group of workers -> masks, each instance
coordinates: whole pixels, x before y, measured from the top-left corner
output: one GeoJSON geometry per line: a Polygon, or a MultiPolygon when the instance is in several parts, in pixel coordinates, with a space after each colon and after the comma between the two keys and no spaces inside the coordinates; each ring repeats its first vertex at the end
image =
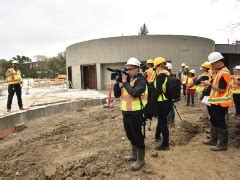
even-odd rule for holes
{"type": "MultiPolygon", "coordinates": [[[[155,139],[159,140],[161,133],[162,139],[160,145],[156,146],[155,150],[169,150],[169,134],[168,123],[169,117],[174,112],[172,100],[166,97],[166,85],[170,76],[176,76],[171,71],[172,67],[171,63],[167,63],[166,59],[162,57],[158,57],[153,60],[147,60],[147,69],[145,73],[140,73],[140,61],[135,58],[130,58],[127,62],[126,66],[129,77],[125,75],[122,76],[122,81],[116,81],[114,85],[114,94],[116,98],[120,98],[120,103],[123,119],[124,128],[131,145],[132,152],[124,157],[125,160],[134,162],[131,166],[131,170],[139,170],[145,163],[144,159],[145,153],[145,148],[144,137],[142,131],[142,125],[144,121],[144,117],[152,117],[156,108],[158,122],[155,135],[155,139]]],[[[236,115],[240,116],[240,66],[236,66],[234,69],[234,75],[231,75],[229,70],[224,64],[224,57],[218,52],[213,52],[208,56],[208,60],[201,65],[201,69],[202,74],[198,77],[195,76],[195,69],[189,70],[189,67],[182,63],[182,69],[178,74],[178,76],[181,80],[183,88],[183,95],[186,96],[186,105],[189,106],[191,100],[191,105],[194,106],[194,99],[195,91],[197,91],[202,102],[201,108],[204,112],[201,118],[206,119],[209,115],[211,124],[210,139],[202,141],[203,143],[211,146],[209,150],[218,151],[227,150],[228,138],[228,130],[226,122],[226,116],[228,109],[233,103],[232,98],[234,99],[236,110],[236,115]],[[207,98],[207,104],[202,100],[207,98]]]]}

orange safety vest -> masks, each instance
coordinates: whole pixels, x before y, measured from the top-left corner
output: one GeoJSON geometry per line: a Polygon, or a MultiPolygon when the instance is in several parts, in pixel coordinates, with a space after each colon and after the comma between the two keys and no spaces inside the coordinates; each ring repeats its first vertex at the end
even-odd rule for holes
{"type": "Polygon", "coordinates": [[[152,83],[154,81],[156,73],[155,72],[152,68],[150,68],[146,70],[147,78],[148,83],[152,83]]]}
{"type": "Polygon", "coordinates": [[[225,67],[224,67],[215,74],[214,74],[212,82],[213,85],[217,87],[219,86],[219,81],[223,76],[227,83],[227,86],[224,92],[223,93],[219,93],[221,92],[214,90],[212,87],[211,90],[209,99],[209,103],[212,104],[219,105],[223,107],[230,107],[233,103],[232,99],[231,82],[231,76],[229,70],[225,67]]]}
{"type": "MultiPolygon", "coordinates": [[[[120,106],[122,111],[137,111],[141,110],[146,106],[148,98],[148,89],[146,84],[146,88],[144,93],[142,93],[141,97],[142,105],[141,104],[139,97],[137,97],[135,98],[130,95],[124,87],[121,89],[120,106]],[[142,106],[143,105],[143,108],[142,106]]],[[[134,87],[135,83],[135,81],[138,79],[136,78],[132,80],[131,81],[130,83],[131,87],[134,87]]]]}

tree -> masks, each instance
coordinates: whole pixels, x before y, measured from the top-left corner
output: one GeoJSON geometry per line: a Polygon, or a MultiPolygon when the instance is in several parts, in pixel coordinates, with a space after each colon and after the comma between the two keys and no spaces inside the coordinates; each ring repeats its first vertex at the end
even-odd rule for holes
{"type": "Polygon", "coordinates": [[[146,24],[144,23],[142,27],[141,25],[138,35],[139,33],[139,36],[146,35],[148,35],[148,30],[146,24]]]}
{"type": "Polygon", "coordinates": [[[11,63],[8,61],[4,59],[0,59],[0,79],[6,78],[5,77],[5,73],[7,69],[11,67],[11,63]]]}

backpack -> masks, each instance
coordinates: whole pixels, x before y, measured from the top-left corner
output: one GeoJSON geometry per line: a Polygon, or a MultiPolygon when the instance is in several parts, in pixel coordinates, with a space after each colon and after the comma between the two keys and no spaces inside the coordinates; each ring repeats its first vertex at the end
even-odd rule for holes
{"type": "Polygon", "coordinates": [[[175,77],[169,76],[168,78],[167,76],[166,89],[165,96],[169,99],[173,100],[175,102],[180,101],[181,91],[181,83],[180,79],[179,79],[175,77]]]}

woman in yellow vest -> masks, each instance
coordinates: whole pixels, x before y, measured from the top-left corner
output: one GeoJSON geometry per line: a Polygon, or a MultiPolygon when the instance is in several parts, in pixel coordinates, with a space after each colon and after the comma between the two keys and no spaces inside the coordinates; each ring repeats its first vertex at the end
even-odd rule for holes
{"type": "Polygon", "coordinates": [[[189,75],[190,74],[186,81],[186,88],[187,102],[186,106],[189,106],[190,104],[190,98],[191,100],[191,105],[194,106],[194,98],[196,86],[195,85],[196,79],[195,74],[195,70],[193,69],[189,71],[189,75]]]}
{"type": "Polygon", "coordinates": [[[116,98],[120,98],[120,106],[122,111],[124,128],[127,136],[132,146],[132,153],[123,158],[127,161],[135,161],[131,166],[131,170],[135,171],[140,169],[145,163],[144,159],[145,153],[145,148],[144,137],[142,133],[141,128],[144,122],[142,109],[144,108],[147,103],[148,93],[145,77],[141,74],[139,72],[140,63],[137,59],[132,57],[128,60],[126,64],[129,76],[122,75],[122,82],[116,82],[114,85],[114,95],[116,98]]]}
{"type": "Polygon", "coordinates": [[[169,150],[169,133],[167,117],[173,106],[173,105],[172,101],[167,98],[165,94],[166,92],[166,87],[168,78],[170,74],[167,70],[166,63],[166,59],[162,57],[158,57],[154,59],[154,67],[156,70],[156,77],[154,82],[155,92],[154,96],[152,101],[151,99],[151,103],[156,103],[157,107],[158,122],[155,135],[155,138],[160,138],[160,134],[162,133],[162,143],[155,148],[155,149],[159,151],[162,150],[169,150]]]}
{"type": "Polygon", "coordinates": [[[12,100],[15,93],[16,92],[18,103],[19,109],[22,110],[23,110],[23,107],[21,95],[22,94],[21,87],[22,80],[21,76],[21,72],[18,68],[18,61],[14,60],[13,62],[12,60],[12,68],[8,69],[5,74],[7,83],[8,83],[8,96],[7,107],[7,111],[10,112],[11,110],[12,100]]]}
{"type": "Polygon", "coordinates": [[[228,140],[228,131],[226,121],[226,116],[228,109],[232,104],[231,78],[231,74],[227,68],[224,64],[224,59],[222,55],[218,52],[212,52],[208,57],[209,62],[212,66],[213,71],[214,73],[211,81],[202,81],[203,84],[210,87],[211,88],[208,102],[211,104],[210,113],[211,130],[210,135],[210,139],[208,140],[203,141],[203,143],[209,145],[214,146],[209,149],[215,151],[227,150],[228,140]]]}
{"type": "Polygon", "coordinates": [[[190,74],[189,73],[189,66],[185,66],[184,68],[184,72],[182,76],[181,77],[181,82],[183,86],[183,94],[186,98],[186,83],[188,78],[190,74]]]}
{"type": "Polygon", "coordinates": [[[232,86],[233,98],[235,104],[236,114],[234,115],[239,116],[240,116],[240,65],[239,65],[235,67],[234,67],[233,71],[234,71],[233,84],[232,86]]]}
{"type": "MultiPolygon", "coordinates": [[[[201,69],[200,67],[202,73],[198,78],[195,84],[196,84],[196,91],[197,91],[199,95],[199,99],[202,100],[204,96],[209,96],[209,95],[207,91],[206,87],[204,87],[201,83],[202,81],[209,80],[210,82],[211,77],[210,73],[211,65],[208,61],[206,61],[201,65],[201,69]]],[[[201,114],[200,120],[204,120],[208,119],[208,112],[207,105],[201,102],[200,106],[201,112],[202,110],[202,116],[201,114]]]]}

